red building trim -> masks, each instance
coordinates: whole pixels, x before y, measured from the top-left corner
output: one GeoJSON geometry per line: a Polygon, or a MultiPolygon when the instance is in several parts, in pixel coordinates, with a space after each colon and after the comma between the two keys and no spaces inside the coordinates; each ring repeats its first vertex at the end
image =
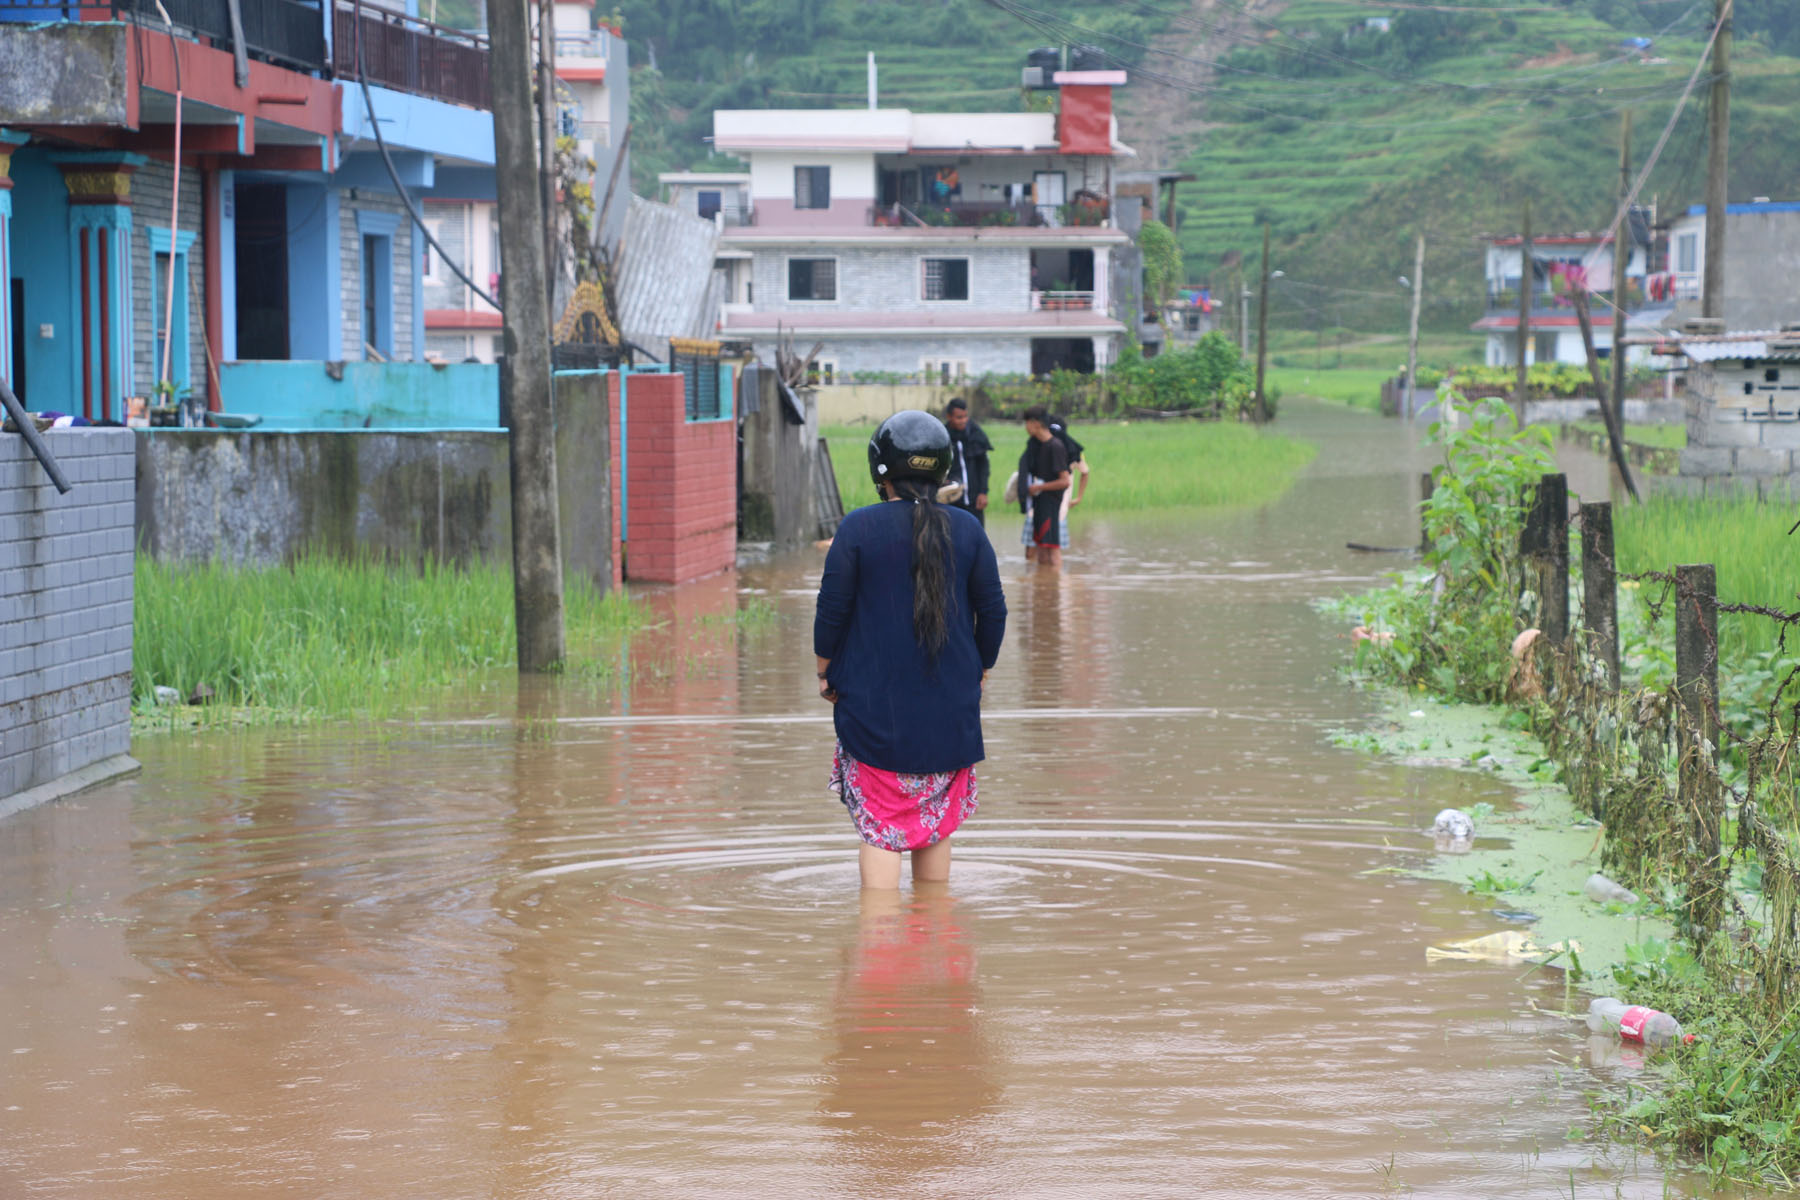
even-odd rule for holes
{"type": "Polygon", "coordinates": [[[132,25],[130,43],[128,118],[136,128],[139,90],[146,88],[172,95],[176,89],[175,60],[179,54],[182,90],[186,99],[254,117],[265,118],[330,139],[339,127],[340,97],[335,83],[254,60],[249,61],[249,87],[241,89],[236,86],[234,57],[229,52],[178,39],[172,47],[164,35],[132,25]]]}
{"type": "Polygon", "coordinates": [[[603,65],[595,67],[558,67],[555,73],[558,78],[570,82],[603,83],[606,77],[606,69],[603,65]]]}
{"type": "Polygon", "coordinates": [[[449,330],[490,330],[502,328],[502,314],[497,312],[464,310],[460,309],[446,310],[427,309],[424,315],[426,329],[449,330]]]}

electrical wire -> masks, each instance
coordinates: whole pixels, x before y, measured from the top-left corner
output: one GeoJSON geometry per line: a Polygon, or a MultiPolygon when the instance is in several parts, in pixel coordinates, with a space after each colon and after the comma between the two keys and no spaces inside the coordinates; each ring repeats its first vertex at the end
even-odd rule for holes
{"type": "Polygon", "coordinates": [[[373,104],[371,91],[365,74],[362,49],[362,0],[353,0],[353,14],[356,27],[355,41],[355,67],[366,112],[382,162],[414,225],[448,268],[475,294],[497,311],[504,312],[500,302],[474,282],[444,249],[426,225],[415,200],[400,178],[386,145],[373,104]]]}

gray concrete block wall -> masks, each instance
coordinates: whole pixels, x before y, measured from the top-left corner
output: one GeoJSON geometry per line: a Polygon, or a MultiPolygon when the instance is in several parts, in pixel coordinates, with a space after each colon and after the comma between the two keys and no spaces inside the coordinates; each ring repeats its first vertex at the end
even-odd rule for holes
{"type": "Polygon", "coordinates": [[[340,286],[343,310],[343,350],[346,360],[365,360],[362,324],[362,235],[354,215],[359,211],[381,212],[397,216],[399,221],[392,238],[393,328],[391,357],[395,360],[414,360],[413,333],[415,262],[413,251],[415,232],[404,204],[396,197],[354,188],[344,194],[340,210],[339,238],[340,248],[340,286]]]}
{"type": "Polygon", "coordinates": [[[834,246],[757,251],[753,261],[754,307],[756,312],[915,312],[952,313],[1029,312],[1030,248],[1022,246],[987,246],[957,244],[940,247],[864,247],[834,246]],[[837,258],[837,300],[833,302],[793,302],[788,299],[788,260],[792,258],[837,258]],[[969,258],[969,301],[927,301],[922,298],[923,258],[969,258]]]}
{"type": "Polygon", "coordinates": [[[0,544],[0,800],[128,750],[130,730],[135,484],[134,434],[124,429],[51,430],[45,440],[74,487],[59,497],[19,434],[0,434],[0,523],[9,533],[0,544]]]}

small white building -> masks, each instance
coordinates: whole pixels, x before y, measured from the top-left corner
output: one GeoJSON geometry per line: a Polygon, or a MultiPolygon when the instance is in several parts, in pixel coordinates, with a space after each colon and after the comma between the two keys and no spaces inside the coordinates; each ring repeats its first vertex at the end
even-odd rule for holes
{"type": "Polygon", "coordinates": [[[948,380],[985,374],[1044,374],[1056,368],[1096,371],[1112,360],[1127,326],[1113,313],[1109,259],[1132,244],[1112,214],[1115,163],[1134,153],[1117,139],[1112,90],[1126,81],[1124,71],[1054,72],[1060,110],[1053,113],[915,113],[907,109],[811,110],[722,110],[714,114],[714,148],[749,162],[748,207],[739,224],[724,223],[718,260],[728,276],[721,335],[750,342],[767,357],[778,337],[791,337],[803,350],[820,341],[820,375],[839,380],[875,374],[948,380]]]}
{"type": "MultiPolygon", "coordinates": [[[[1579,286],[1591,291],[1589,305],[1597,354],[1605,359],[1612,351],[1613,240],[1602,232],[1538,236],[1533,239],[1529,285],[1531,291],[1530,338],[1525,350],[1527,363],[1551,361],[1586,366],[1586,354],[1571,294],[1579,286]]],[[[1470,328],[1486,335],[1485,362],[1490,366],[1517,365],[1520,287],[1524,274],[1521,235],[1488,236],[1485,259],[1486,311],[1470,328]]],[[[1632,237],[1626,264],[1626,335],[1654,334],[1660,321],[1673,309],[1673,296],[1653,297],[1648,280],[1649,247],[1646,228],[1643,238],[1632,237]]]]}
{"type": "MultiPolygon", "coordinates": [[[[1774,201],[1760,197],[1751,202],[1727,204],[1725,227],[1725,293],[1720,315],[1727,329],[1774,329],[1800,318],[1800,201],[1774,201]]],[[[1707,254],[1704,205],[1695,205],[1669,223],[1669,274],[1677,306],[1663,323],[1666,328],[1677,328],[1699,313],[1707,254]]]]}
{"type": "Polygon", "coordinates": [[[750,210],[750,175],[746,173],[716,172],[669,172],[658,175],[665,203],[687,213],[725,225],[743,224],[750,210]]]}

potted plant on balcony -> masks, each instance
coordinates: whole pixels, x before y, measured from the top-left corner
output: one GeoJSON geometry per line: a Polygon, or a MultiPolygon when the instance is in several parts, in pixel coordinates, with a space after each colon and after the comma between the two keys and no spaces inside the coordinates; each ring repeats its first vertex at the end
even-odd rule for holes
{"type": "Polygon", "coordinates": [[[1044,301],[1044,307],[1053,310],[1063,310],[1074,306],[1068,294],[1073,291],[1073,283],[1068,280],[1057,280],[1052,283],[1044,301]]]}

